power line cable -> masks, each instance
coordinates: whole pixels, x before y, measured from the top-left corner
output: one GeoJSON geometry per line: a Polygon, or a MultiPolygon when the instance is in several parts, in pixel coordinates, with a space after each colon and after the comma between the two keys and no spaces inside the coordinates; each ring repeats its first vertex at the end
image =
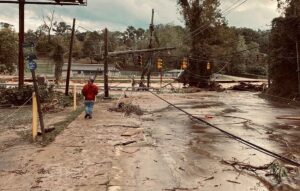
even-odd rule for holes
{"type": "MultiPolygon", "coordinates": [[[[194,31],[190,32],[190,35],[194,35],[192,34],[195,33],[200,30],[204,27],[210,24],[211,23],[208,23],[204,24],[200,26],[196,29],[194,31]]],[[[238,0],[230,6],[225,9],[225,11],[226,11],[234,6],[237,2],[241,1],[242,0],[238,0]]],[[[189,37],[188,35],[187,37],[189,37]]]]}
{"type": "MultiPolygon", "coordinates": [[[[186,36],[186,38],[192,38],[196,36],[202,32],[203,31],[207,29],[211,23],[207,23],[199,27],[197,28],[199,29],[197,29],[192,32],[191,31],[191,36],[186,36]],[[193,34],[194,33],[196,34],[193,34]]],[[[239,1],[233,4],[231,9],[229,10],[231,11],[227,11],[225,14],[225,16],[229,14],[235,9],[242,5],[243,4],[247,1],[249,0],[245,0],[239,4],[235,4],[237,3],[242,0],[239,0],[239,1]]],[[[224,13],[220,13],[223,14],[224,14],[224,13]]],[[[184,40],[186,40],[185,38],[184,40]]]]}
{"type": "Polygon", "coordinates": [[[286,162],[295,166],[300,167],[300,163],[297,162],[284,156],[282,156],[276,153],[262,147],[258,145],[252,143],[244,139],[226,131],[204,120],[191,114],[186,111],[175,105],[153,92],[148,90],[151,94],[163,101],[167,103],[176,109],[184,113],[192,119],[198,122],[200,122],[217,130],[228,136],[228,137],[233,139],[245,145],[254,149],[255,150],[272,157],[276,159],[278,159],[284,162],[286,162]]]}

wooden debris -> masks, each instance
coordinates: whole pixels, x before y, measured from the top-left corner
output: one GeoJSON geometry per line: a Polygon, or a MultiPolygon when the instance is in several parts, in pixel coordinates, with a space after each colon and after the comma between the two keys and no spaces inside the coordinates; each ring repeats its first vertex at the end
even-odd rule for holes
{"type": "Polygon", "coordinates": [[[119,143],[118,143],[113,146],[124,146],[134,143],[136,143],[136,141],[125,141],[127,142],[119,143]]]}
{"type": "Polygon", "coordinates": [[[128,148],[120,149],[120,151],[125,153],[132,154],[136,153],[137,152],[141,150],[138,148],[134,148],[130,147],[128,148]]]}
{"type": "Polygon", "coordinates": [[[135,128],[135,129],[140,127],[137,125],[125,125],[119,124],[121,125],[117,124],[112,124],[110,125],[103,125],[103,127],[118,127],[131,128],[135,128]]]}
{"type": "Polygon", "coordinates": [[[118,112],[122,112],[126,114],[127,115],[129,115],[133,113],[134,114],[139,115],[143,115],[143,112],[139,106],[131,104],[123,103],[125,102],[120,102],[117,106],[116,108],[109,108],[108,111],[113,112],[111,111],[118,112]]]}
{"type": "Polygon", "coordinates": [[[242,184],[240,182],[228,180],[226,181],[232,183],[237,184],[242,184]]]}
{"type": "Polygon", "coordinates": [[[281,119],[294,120],[300,120],[300,116],[279,116],[275,118],[277,119],[281,119]]]}
{"type": "Polygon", "coordinates": [[[268,170],[272,163],[261,166],[255,166],[245,163],[234,160],[235,161],[230,161],[222,160],[221,163],[227,165],[233,166],[235,169],[239,168],[241,170],[246,170],[254,172],[258,170],[268,170]]]}
{"type": "Polygon", "coordinates": [[[214,176],[207,178],[202,181],[204,181],[213,180],[214,178],[214,176]]]}

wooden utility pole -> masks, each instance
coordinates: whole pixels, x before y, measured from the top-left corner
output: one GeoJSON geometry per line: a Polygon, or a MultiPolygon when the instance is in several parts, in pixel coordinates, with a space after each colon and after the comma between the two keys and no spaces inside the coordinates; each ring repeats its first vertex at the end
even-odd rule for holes
{"type": "Polygon", "coordinates": [[[78,5],[87,5],[87,0],[42,0],[38,1],[34,0],[0,0],[0,4],[18,4],[19,6],[19,44],[18,51],[19,49],[18,61],[18,73],[19,77],[18,82],[18,86],[19,88],[23,87],[24,83],[24,55],[23,51],[24,39],[24,18],[25,18],[24,14],[25,10],[25,6],[26,4],[33,5],[58,5],[62,6],[67,5],[73,6],[78,5]]]}
{"type": "Polygon", "coordinates": [[[67,72],[66,82],[65,95],[68,96],[69,92],[69,86],[70,76],[71,68],[72,58],[73,44],[74,40],[75,26],[76,19],[74,17],[73,22],[71,37],[69,51],[68,65],[67,72]]]}
{"type": "MultiPolygon", "coordinates": [[[[298,33],[296,33],[296,50],[297,68],[298,84],[298,93],[300,96],[300,68],[299,53],[299,42],[298,33]]],[[[297,12],[297,5],[295,1],[294,9],[294,13],[295,17],[298,17],[297,12]]],[[[299,25],[297,25],[296,30],[297,32],[299,28],[299,25]]]]}
{"type": "Polygon", "coordinates": [[[104,51],[104,90],[105,96],[103,97],[108,98],[109,98],[108,81],[108,32],[107,28],[105,28],[104,35],[104,44],[105,42],[104,46],[105,50],[104,51]]]}
{"type": "Polygon", "coordinates": [[[177,48],[175,47],[167,47],[165,48],[157,48],[147,49],[135,50],[119,51],[112,52],[108,52],[108,56],[113,57],[113,56],[117,56],[129,54],[144,53],[151,53],[158,52],[167,51],[174,50],[177,48]]]}
{"type": "MultiPolygon", "coordinates": [[[[153,40],[154,24],[154,9],[152,9],[151,23],[149,27],[150,33],[149,49],[152,49],[153,47],[153,40]]],[[[153,64],[153,54],[151,53],[149,60],[149,65],[147,75],[147,86],[149,89],[150,85],[150,82],[151,72],[153,64]]]]}
{"type": "Polygon", "coordinates": [[[296,55],[297,63],[297,68],[298,82],[298,93],[300,96],[300,69],[299,54],[299,46],[298,37],[296,37],[296,53],[297,57],[296,55]]]}
{"type": "Polygon", "coordinates": [[[149,25],[150,34],[149,49],[152,49],[153,47],[153,39],[154,25],[154,9],[152,9],[152,13],[150,27],[149,25]]]}
{"type": "Polygon", "coordinates": [[[19,65],[18,69],[19,79],[19,88],[22,88],[24,84],[24,54],[23,50],[24,38],[24,14],[25,4],[25,0],[19,0],[19,52],[18,59],[19,65]]]}

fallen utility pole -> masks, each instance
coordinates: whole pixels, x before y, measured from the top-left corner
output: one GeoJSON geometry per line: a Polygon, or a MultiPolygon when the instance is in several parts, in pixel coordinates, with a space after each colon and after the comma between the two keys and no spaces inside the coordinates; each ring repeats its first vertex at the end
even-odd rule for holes
{"type": "Polygon", "coordinates": [[[25,6],[26,4],[33,5],[58,5],[62,6],[67,5],[73,6],[77,5],[87,5],[87,0],[49,0],[42,0],[38,1],[32,0],[31,1],[25,0],[0,0],[0,4],[18,4],[19,6],[19,44],[18,51],[19,49],[18,62],[18,87],[20,88],[24,86],[24,54],[23,50],[24,40],[24,30],[25,26],[24,24],[25,16],[24,14],[25,10],[25,6]]]}
{"type": "Polygon", "coordinates": [[[108,32],[107,28],[105,28],[104,35],[104,39],[105,43],[104,48],[105,46],[104,55],[104,91],[105,95],[104,98],[109,98],[108,81],[108,32]]]}
{"type": "Polygon", "coordinates": [[[69,86],[70,76],[71,68],[72,58],[73,44],[74,40],[75,26],[76,19],[74,17],[73,22],[71,37],[69,51],[68,64],[67,73],[66,84],[65,95],[68,96],[69,92],[69,86]]]}
{"type": "Polygon", "coordinates": [[[174,50],[177,48],[175,47],[165,47],[167,48],[163,48],[147,49],[136,50],[120,51],[112,52],[108,52],[108,56],[112,57],[115,56],[123,55],[128,54],[143,53],[151,53],[156,52],[167,51],[174,50]]]}

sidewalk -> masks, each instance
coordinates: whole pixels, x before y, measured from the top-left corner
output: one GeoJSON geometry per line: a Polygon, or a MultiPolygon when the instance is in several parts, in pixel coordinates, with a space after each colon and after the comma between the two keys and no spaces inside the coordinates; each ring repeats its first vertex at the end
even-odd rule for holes
{"type": "Polygon", "coordinates": [[[25,147],[12,149],[1,153],[1,157],[7,158],[5,164],[0,165],[0,190],[89,190],[107,190],[110,185],[110,179],[116,158],[115,149],[115,145],[120,145],[135,141],[142,138],[142,130],[138,128],[138,121],[134,118],[122,117],[123,113],[108,112],[107,110],[113,103],[98,103],[95,107],[94,115],[92,120],[84,120],[84,112],[64,130],[56,139],[53,143],[43,148],[39,148],[32,145],[26,145],[25,147]]]}

